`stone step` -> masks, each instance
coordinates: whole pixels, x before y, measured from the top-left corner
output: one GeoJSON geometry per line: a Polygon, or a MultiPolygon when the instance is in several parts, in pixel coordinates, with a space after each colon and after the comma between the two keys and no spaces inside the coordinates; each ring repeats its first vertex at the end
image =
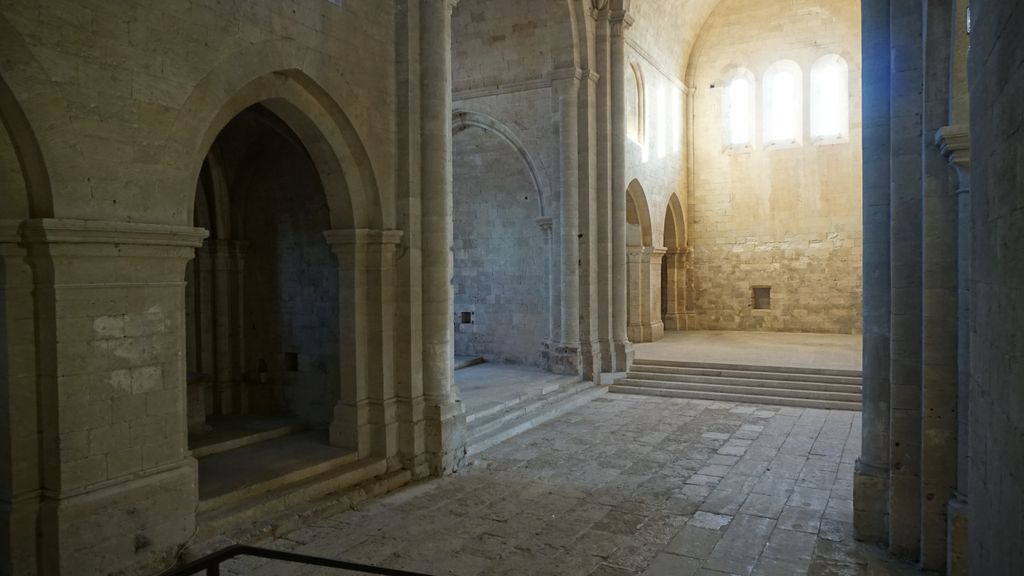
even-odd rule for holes
{"type": "Polygon", "coordinates": [[[481,364],[485,363],[485,359],[481,357],[456,355],[454,362],[454,370],[458,370],[481,364]]]}
{"type": "Polygon", "coordinates": [[[730,378],[755,378],[761,380],[781,380],[793,382],[808,382],[853,385],[860,386],[862,382],[861,376],[837,376],[798,372],[781,372],[765,371],[672,366],[652,365],[637,360],[631,367],[631,371],[649,373],[730,378]]]}
{"type": "Polygon", "coordinates": [[[201,507],[197,518],[197,533],[195,541],[199,542],[234,532],[236,541],[254,541],[258,539],[256,533],[265,529],[269,518],[277,518],[274,524],[287,524],[287,520],[301,514],[309,516],[315,508],[328,508],[363,499],[364,494],[383,494],[409,482],[412,474],[407,471],[387,474],[387,460],[380,458],[368,458],[323,471],[288,484],[278,485],[272,490],[222,502],[222,506],[211,509],[201,507]],[[250,533],[247,537],[238,538],[238,532],[250,533]]]}
{"type": "Polygon", "coordinates": [[[682,398],[767,405],[800,407],[841,410],[859,411],[861,406],[860,402],[852,402],[832,400],[823,400],[787,397],[762,396],[694,390],[625,386],[615,384],[610,387],[610,392],[624,394],[667,397],[682,398]]]}
{"type": "Polygon", "coordinates": [[[860,403],[862,398],[860,393],[835,392],[815,390],[780,388],[740,385],[729,385],[709,383],[642,380],[628,377],[617,381],[615,385],[620,387],[651,388],[713,392],[717,393],[738,394],[753,397],[765,396],[770,397],[785,397],[860,403]]]}
{"type": "Polygon", "coordinates": [[[591,382],[583,382],[560,393],[545,397],[540,400],[524,404],[481,426],[472,427],[468,430],[467,455],[477,454],[497,444],[584,405],[607,392],[604,386],[596,386],[591,382]]]}
{"type": "Polygon", "coordinates": [[[286,418],[272,419],[243,419],[239,418],[221,422],[216,421],[212,422],[210,431],[195,438],[190,438],[190,446],[193,457],[202,458],[270,440],[299,433],[308,429],[305,423],[297,419],[286,418]]]}
{"type": "Polygon", "coordinates": [[[582,382],[578,381],[567,384],[563,383],[554,383],[545,387],[541,391],[530,393],[488,409],[475,413],[467,414],[467,437],[484,436],[512,421],[517,420],[541,407],[558,402],[575,394],[593,387],[592,382],[582,382]]]}
{"type": "Polygon", "coordinates": [[[706,384],[716,384],[730,386],[746,386],[768,388],[778,388],[790,390],[800,390],[847,393],[860,395],[862,388],[860,384],[840,384],[812,381],[795,381],[780,379],[764,379],[752,377],[726,377],[670,373],[656,372],[648,372],[646,366],[639,369],[631,370],[627,375],[627,379],[667,382],[706,384]]]}
{"type": "Polygon", "coordinates": [[[541,397],[557,393],[567,387],[575,387],[581,384],[578,380],[570,383],[558,382],[552,382],[538,389],[533,389],[498,404],[471,412],[466,414],[466,424],[470,425],[478,421],[490,420],[497,414],[508,411],[512,408],[525,402],[533,401],[541,397]]]}
{"type": "Polygon", "coordinates": [[[857,370],[828,369],[808,367],[731,364],[664,360],[646,359],[636,358],[632,366],[659,366],[664,367],[687,368],[752,372],[761,372],[814,375],[862,378],[862,372],[857,370]]]}
{"type": "Polygon", "coordinates": [[[245,500],[298,484],[307,479],[324,474],[338,474],[358,459],[358,453],[328,445],[325,432],[311,432],[277,438],[198,459],[199,477],[199,513],[226,507],[245,500]]]}

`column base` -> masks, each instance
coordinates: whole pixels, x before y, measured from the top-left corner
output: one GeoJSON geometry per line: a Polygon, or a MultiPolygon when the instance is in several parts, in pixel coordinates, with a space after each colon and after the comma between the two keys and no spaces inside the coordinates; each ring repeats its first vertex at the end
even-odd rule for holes
{"type": "Polygon", "coordinates": [[[0,574],[38,574],[36,540],[39,505],[38,492],[18,498],[14,498],[0,503],[0,540],[0,574]]]}
{"type": "Polygon", "coordinates": [[[542,354],[547,370],[555,374],[572,375],[580,375],[582,371],[582,356],[580,346],[575,344],[566,344],[554,342],[545,342],[542,354]]]}
{"type": "Polygon", "coordinates": [[[688,315],[680,313],[678,314],[667,314],[664,319],[664,331],[684,331],[688,329],[688,315]]]}
{"type": "Polygon", "coordinates": [[[661,321],[649,324],[641,324],[629,325],[627,328],[627,335],[630,341],[638,343],[653,342],[662,339],[664,336],[665,326],[661,321]]]}
{"type": "Polygon", "coordinates": [[[854,529],[856,539],[865,542],[883,544],[888,541],[889,511],[888,507],[889,497],[889,479],[887,470],[869,466],[858,459],[854,476],[854,529]]]}
{"type": "Polygon", "coordinates": [[[584,379],[593,381],[596,386],[601,384],[602,358],[601,344],[598,341],[582,343],[580,354],[582,365],[582,374],[584,379]]]}
{"type": "Polygon", "coordinates": [[[41,507],[40,521],[42,538],[42,574],[150,574],[159,572],[173,564],[180,548],[194,533],[197,502],[197,471],[195,459],[188,458],[182,464],[171,469],[105,487],[97,490],[56,499],[44,500],[41,507]]]}
{"type": "Polygon", "coordinates": [[[616,341],[614,344],[614,365],[611,370],[613,372],[627,372],[631,366],[633,362],[635,352],[633,344],[628,341],[616,341]]]}
{"type": "Polygon", "coordinates": [[[969,539],[969,527],[968,504],[964,499],[954,498],[949,501],[947,511],[947,550],[946,575],[951,576],[967,576],[969,572],[969,558],[970,554],[969,539]]]}
{"type": "Polygon", "coordinates": [[[456,397],[451,397],[434,403],[428,400],[424,409],[425,425],[425,443],[427,464],[431,475],[441,476],[455,472],[465,466],[467,457],[466,419],[463,403],[456,397]]]}

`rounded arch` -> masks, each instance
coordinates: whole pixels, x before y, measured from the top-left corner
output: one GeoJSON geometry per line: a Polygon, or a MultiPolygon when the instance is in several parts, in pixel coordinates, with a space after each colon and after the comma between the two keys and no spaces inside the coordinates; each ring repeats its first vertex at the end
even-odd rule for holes
{"type": "Polygon", "coordinates": [[[645,142],[646,128],[646,86],[642,66],[636,61],[628,63],[632,78],[632,82],[628,84],[627,102],[632,98],[635,102],[635,107],[627,118],[627,134],[629,138],[642,146],[645,142]]]}
{"type": "Polygon", "coordinates": [[[633,179],[627,187],[627,223],[634,225],[639,226],[640,233],[641,245],[648,247],[653,246],[653,230],[648,202],[643,187],[637,179],[633,179]]]}
{"type": "Polygon", "coordinates": [[[670,195],[666,211],[664,233],[664,245],[667,250],[671,252],[680,252],[684,251],[687,241],[686,236],[686,229],[685,214],[678,196],[675,192],[670,195]]]}
{"type": "MultiPolygon", "coordinates": [[[[13,219],[54,217],[53,197],[50,178],[39,142],[25,109],[10,86],[15,80],[35,84],[51,84],[50,78],[25,44],[20,32],[5,18],[0,14],[0,52],[6,57],[0,60],[0,120],[7,134],[17,160],[25,188],[24,192],[25,198],[17,198],[17,204],[13,204],[7,196],[0,196],[5,205],[5,217],[13,219]]],[[[63,108],[63,100],[59,95],[48,92],[48,106],[52,107],[55,102],[63,108]]]]}
{"type": "Polygon", "coordinates": [[[763,101],[764,135],[763,139],[765,147],[789,146],[803,143],[803,71],[799,64],[792,60],[784,59],[774,62],[764,73],[762,84],[763,101]]]}
{"type": "Polygon", "coordinates": [[[452,129],[454,135],[469,127],[476,127],[491,132],[510,145],[517,153],[525,164],[537,194],[538,201],[539,217],[546,217],[545,198],[550,198],[548,185],[542,165],[532,157],[521,140],[513,130],[490,115],[478,112],[466,110],[455,110],[453,114],[452,129]]]}
{"type": "Polygon", "coordinates": [[[167,166],[182,166],[182,173],[176,174],[175,190],[187,191],[182,199],[187,214],[191,213],[196,181],[203,162],[216,137],[233,118],[249,107],[260,104],[278,116],[298,137],[314,162],[327,194],[332,227],[338,229],[364,228],[379,229],[388,224],[379,189],[369,156],[353,124],[337,102],[311,77],[297,68],[273,66],[286,55],[292,55],[292,60],[303,61],[304,54],[286,40],[259,45],[246,54],[231,58],[205,76],[193,90],[180,110],[164,152],[163,160],[167,166]]]}

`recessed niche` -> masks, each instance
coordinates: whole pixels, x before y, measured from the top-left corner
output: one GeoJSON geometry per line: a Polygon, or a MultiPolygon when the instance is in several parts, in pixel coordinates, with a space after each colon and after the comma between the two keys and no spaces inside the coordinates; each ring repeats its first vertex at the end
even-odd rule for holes
{"type": "Polygon", "coordinates": [[[461,324],[473,324],[473,312],[463,311],[460,315],[460,320],[461,324]]]}
{"type": "Polygon", "coordinates": [[[293,352],[285,353],[285,370],[288,372],[299,372],[299,363],[298,354],[293,352]]]}
{"type": "Polygon", "coordinates": [[[767,286],[754,286],[752,290],[753,310],[771,310],[771,287],[767,286]]]}

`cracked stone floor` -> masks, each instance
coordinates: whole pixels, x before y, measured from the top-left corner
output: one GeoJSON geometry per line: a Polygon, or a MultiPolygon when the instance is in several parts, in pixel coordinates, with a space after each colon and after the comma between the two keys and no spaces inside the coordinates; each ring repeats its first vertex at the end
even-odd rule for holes
{"type": "MultiPolygon", "coordinates": [[[[277,548],[441,576],[490,574],[623,576],[630,575],[843,575],[918,574],[913,568],[887,560],[881,550],[852,540],[852,473],[860,442],[860,413],[622,395],[607,395],[482,453],[473,464],[457,474],[411,486],[352,510],[322,519],[264,545],[277,548]]],[[[239,558],[224,567],[227,574],[266,575],[337,575],[343,572],[239,558]]]]}

